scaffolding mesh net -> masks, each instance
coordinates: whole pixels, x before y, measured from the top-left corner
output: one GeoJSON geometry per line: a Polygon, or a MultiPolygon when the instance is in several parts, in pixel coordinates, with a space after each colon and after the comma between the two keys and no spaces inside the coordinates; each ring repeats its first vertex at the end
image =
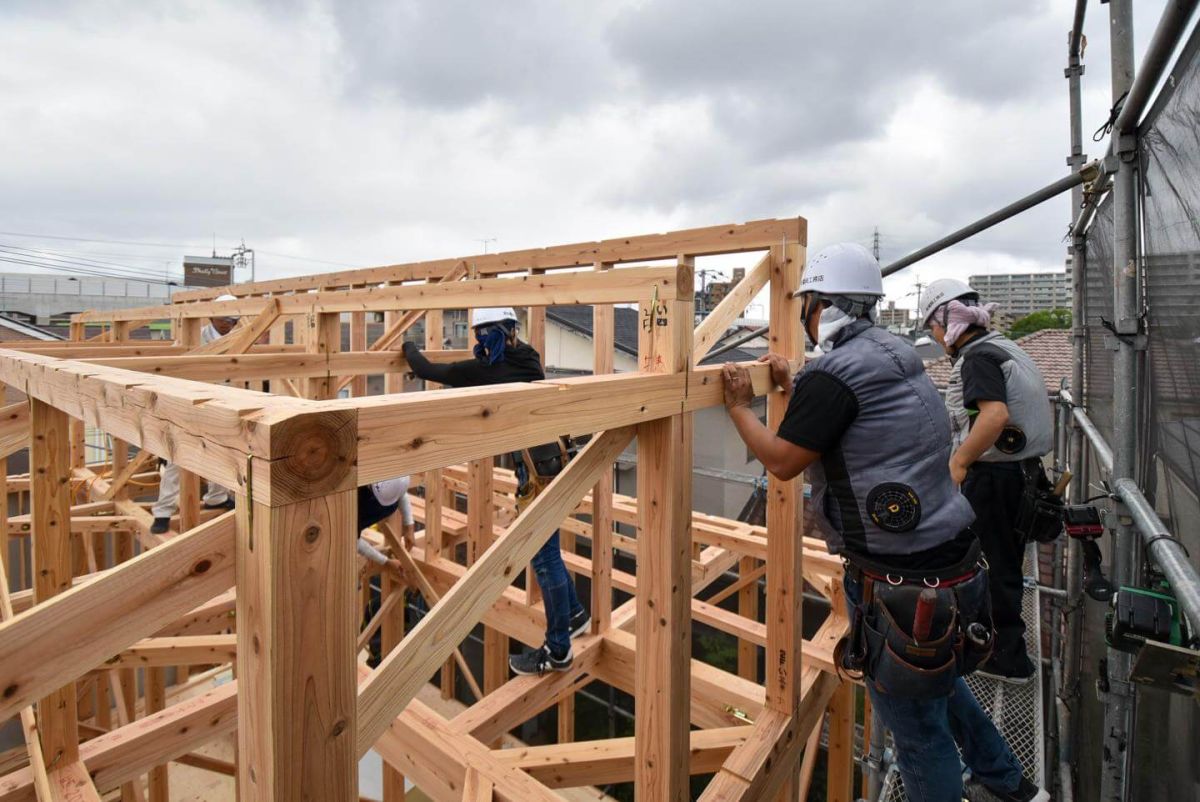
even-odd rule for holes
{"type": "MultiPolygon", "coordinates": [[[[1139,482],[1171,532],[1181,539],[1195,561],[1200,562],[1200,267],[1200,31],[1194,30],[1139,131],[1138,198],[1141,229],[1138,242],[1141,271],[1139,301],[1148,348],[1139,354],[1137,381],[1139,482]]],[[[1172,704],[1173,698],[1157,690],[1139,694],[1134,757],[1134,798],[1184,799],[1200,793],[1200,761],[1195,761],[1195,734],[1200,731],[1200,718],[1193,704],[1172,704]]],[[[1087,234],[1085,298],[1087,334],[1085,401],[1098,428],[1112,442],[1112,351],[1106,348],[1103,321],[1113,319],[1112,258],[1113,228],[1111,203],[1106,202],[1087,234]]]]}

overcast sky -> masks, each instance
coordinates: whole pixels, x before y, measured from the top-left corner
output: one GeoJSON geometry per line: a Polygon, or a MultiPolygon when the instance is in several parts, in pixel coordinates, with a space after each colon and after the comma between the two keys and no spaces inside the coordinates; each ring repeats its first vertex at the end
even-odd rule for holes
{"type": "MultiPolygon", "coordinates": [[[[867,243],[878,226],[885,263],[1065,174],[1068,134],[1065,59],[1072,0],[856,0],[845,2],[673,0],[464,2],[460,0],[107,2],[6,2],[0,12],[0,247],[34,249],[146,270],[178,272],[183,252],[226,251],[242,239],[259,253],[259,278],[336,269],[284,255],[361,266],[477,253],[484,248],[505,250],[771,217],[807,216],[811,248],[846,239],[867,243]],[[125,241],[139,245],[28,238],[18,233],[125,241]]],[[[1062,268],[1069,203],[1065,196],[895,278],[888,290],[899,299],[918,276],[1062,268]]],[[[1107,5],[1089,7],[1084,113],[1087,153],[1100,151],[1089,137],[1109,113],[1107,5]]],[[[1140,0],[1135,27],[1140,55],[1163,7],[1161,0],[1140,0]]]]}

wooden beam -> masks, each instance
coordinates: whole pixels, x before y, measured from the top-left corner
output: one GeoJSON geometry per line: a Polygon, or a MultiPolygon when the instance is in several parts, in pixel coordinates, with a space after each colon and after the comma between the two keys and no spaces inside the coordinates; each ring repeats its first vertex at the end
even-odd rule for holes
{"type": "Polygon", "coordinates": [[[0,625],[0,686],[14,690],[0,700],[0,717],[10,717],[22,706],[77,677],[233,585],[234,530],[232,516],[228,513],[110,570],[93,581],[79,585],[0,625]],[[48,631],[56,634],[54,639],[45,637],[48,631]]]}
{"type": "MultiPolygon", "coordinates": [[[[144,673],[145,712],[148,716],[161,711],[166,707],[166,684],[165,669],[158,667],[149,667],[144,673]]],[[[164,763],[151,768],[148,777],[148,794],[149,802],[170,802],[168,766],[164,763]]]]}
{"type": "MultiPolygon", "coordinates": [[[[306,344],[308,352],[328,360],[328,356],[341,350],[341,321],[339,313],[311,312],[303,318],[307,325],[306,344]]],[[[306,398],[321,400],[335,397],[337,393],[337,378],[328,368],[325,375],[305,380],[302,392],[306,398]]]]}
{"type": "MultiPolygon", "coordinates": [[[[641,423],[724,403],[719,366],[674,374],[623,374],[612,376],[592,376],[496,386],[438,390],[404,397],[384,396],[329,402],[322,409],[356,409],[359,441],[357,470],[359,481],[366,482],[438,468],[553,440],[563,434],[580,435],[641,423]]],[[[747,364],[757,395],[772,389],[766,364],[747,364]]]]}
{"type": "MultiPolygon", "coordinates": [[[[502,762],[518,767],[551,788],[597,786],[629,782],[633,781],[635,762],[635,737],[627,737],[575,743],[515,748],[493,751],[493,755],[502,762]]],[[[716,772],[733,749],[746,741],[753,728],[745,725],[691,731],[689,744],[689,770],[692,775],[716,772]]]]}
{"type": "Polygon", "coordinates": [[[404,640],[369,677],[359,693],[358,755],[364,754],[414,696],[419,688],[465,636],[511,581],[515,571],[522,569],[601,472],[608,469],[632,437],[632,430],[623,428],[607,432],[587,445],[580,453],[522,513],[501,538],[492,545],[404,640]]]}
{"type": "Polygon", "coordinates": [[[165,637],[156,637],[140,640],[106,661],[106,666],[160,667],[181,666],[216,665],[235,662],[236,656],[236,634],[218,634],[165,637]]]}
{"type": "MultiPolygon", "coordinates": [[[[145,773],[150,767],[172,760],[214,739],[233,732],[237,723],[237,682],[229,682],[213,690],[169,706],[164,710],[88,740],[80,745],[80,757],[101,792],[107,793],[145,773]]],[[[0,802],[37,802],[30,770],[25,767],[0,777],[0,802]]]]}
{"type": "Polygon", "coordinates": [[[750,302],[767,283],[770,275],[771,258],[768,252],[754,267],[749,270],[738,284],[704,319],[695,329],[692,360],[694,364],[700,363],[737,318],[741,317],[750,302]]]}
{"type": "Polygon", "coordinates": [[[600,656],[602,639],[594,637],[573,643],[575,658],[570,669],[564,672],[553,672],[540,676],[516,676],[455,717],[450,723],[453,730],[471,736],[484,743],[491,742],[592,681],[588,674],[600,656]]]}
{"type": "Polygon", "coordinates": [[[277,508],[251,503],[241,494],[237,503],[237,675],[241,684],[238,702],[240,725],[238,731],[239,792],[245,800],[354,799],[357,795],[357,760],[354,752],[355,720],[355,581],[356,491],[350,490],[277,508]]]}
{"type": "MultiPolygon", "coordinates": [[[[70,545],[71,475],[69,434],[70,420],[66,413],[37,398],[31,400],[30,417],[31,430],[30,461],[32,466],[33,568],[35,602],[40,606],[71,588],[72,574],[70,545]]],[[[5,719],[39,696],[37,715],[40,736],[47,766],[74,764],[79,758],[75,684],[72,675],[65,678],[55,675],[55,682],[3,682],[6,693],[3,702],[5,719]]],[[[0,666],[23,664],[28,668],[40,668],[29,653],[21,650],[7,660],[0,660],[0,666]]],[[[37,639],[48,644],[47,632],[59,632],[56,619],[57,624],[36,631],[37,639]]],[[[15,626],[14,620],[0,626],[0,632],[15,626]]],[[[54,651],[61,651],[66,639],[54,644],[54,651]]],[[[4,638],[0,642],[9,647],[11,639],[4,638]]]]}
{"type": "MultiPolygon", "coordinates": [[[[591,611],[593,632],[602,633],[610,627],[612,611],[612,534],[613,520],[612,511],[613,477],[611,469],[603,474],[592,490],[592,546],[591,611]]],[[[607,375],[614,373],[615,311],[611,304],[593,305],[594,375],[607,375]]],[[[595,270],[611,269],[611,264],[596,263],[595,270]]]]}
{"type": "Polygon", "coordinates": [[[780,242],[806,242],[807,222],[802,217],[713,226],[678,231],[507,252],[460,257],[403,265],[391,265],[301,277],[237,284],[226,287],[189,290],[175,293],[172,300],[177,304],[211,300],[226,292],[242,297],[267,293],[302,292],[319,288],[438,278],[465,261],[476,274],[487,276],[537,269],[548,269],[590,265],[598,262],[611,264],[673,258],[681,252],[699,256],[760,250],[780,242]]]}
{"type": "Polygon", "coordinates": [[[4,458],[13,453],[29,446],[30,406],[28,400],[0,407],[0,458],[4,458]]]}
{"type": "MultiPolygon", "coordinates": [[[[673,299],[680,290],[676,284],[676,272],[673,268],[635,267],[605,274],[567,273],[499,279],[490,278],[446,283],[373,287],[277,297],[281,313],[286,315],[399,310],[458,309],[479,305],[481,301],[498,306],[518,306],[593,303],[619,303],[639,301],[655,294],[661,299],[673,299]]],[[[222,313],[240,315],[257,314],[263,305],[257,298],[248,300],[138,307],[102,312],[84,312],[76,317],[84,320],[100,315],[130,320],[158,320],[173,316],[196,319],[222,313]]]]}
{"type": "Polygon", "coordinates": [[[267,333],[280,316],[280,308],[278,299],[268,299],[253,318],[243,318],[235,329],[213,341],[194,348],[187,353],[194,356],[205,355],[243,354],[260,338],[267,333]]]}
{"type": "Polygon", "coordinates": [[[142,471],[150,461],[158,458],[146,450],[141,450],[133,459],[129,461],[112,478],[107,489],[97,497],[101,500],[112,500],[125,488],[130,479],[142,471]]]}
{"type": "MultiPolygon", "coordinates": [[[[403,640],[405,629],[405,611],[403,603],[384,618],[381,629],[381,655],[387,654],[403,640]]],[[[383,763],[383,802],[405,802],[406,792],[406,784],[404,776],[391,765],[383,763]]],[[[382,580],[382,592],[389,596],[398,594],[403,601],[405,587],[391,576],[385,573],[382,580]]],[[[404,550],[406,556],[408,551],[404,550]]]]}

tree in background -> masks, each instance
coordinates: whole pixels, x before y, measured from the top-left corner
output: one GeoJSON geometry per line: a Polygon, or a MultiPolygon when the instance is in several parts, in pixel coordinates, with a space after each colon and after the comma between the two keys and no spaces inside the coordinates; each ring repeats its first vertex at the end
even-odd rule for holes
{"type": "Polygon", "coordinates": [[[1061,308],[1037,311],[1015,321],[1006,335],[1012,340],[1045,329],[1070,329],[1072,325],[1072,314],[1070,310],[1061,308]]]}

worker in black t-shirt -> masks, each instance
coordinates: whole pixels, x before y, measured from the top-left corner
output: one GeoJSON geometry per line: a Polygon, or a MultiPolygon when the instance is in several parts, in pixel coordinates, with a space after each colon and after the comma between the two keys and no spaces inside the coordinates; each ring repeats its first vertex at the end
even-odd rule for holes
{"type": "MultiPolygon", "coordinates": [[[[414,343],[406,342],[403,347],[404,355],[414,373],[420,378],[454,387],[465,387],[506,383],[538,381],[545,378],[539,354],[534,348],[518,339],[518,320],[512,308],[481,308],[473,310],[472,325],[475,337],[474,358],[446,364],[436,364],[429,361],[414,343]]],[[[557,529],[533,558],[532,564],[544,601],[547,626],[545,643],[540,647],[509,659],[510,669],[520,675],[539,675],[549,671],[567,671],[573,662],[571,639],[585,633],[592,619],[579,600],[573,579],[567,571],[562,558],[559,534],[557,529]]],[[[515,455],[519,484],[536,483],[538,477],[527,474],[544,464],[541,460],[534,466],[527,466],[522,455],[515,455]]],[[[562,470],[562,459],[550,459],[556,464],[552,471],[562,470]]]]}
{"type": "Polygon", "coordinates": [[[965,282],[950,278],[933,281],[922,298],[920,322],[953,359],[945,400],[951,423],[954,449],[950,462],[950,473],[977,514],[974,528],[990,566],[990,589],[997,640],[992,656],[979,671],[1015,685],[1029,682],[1036,674],[1036,667],[1027,654],[1023,612],[1025,539],[1028,533],[1018,532],[1027,485],[1035,485],[1044,474],[1040,459],[1053,448],[1054,423],[1044,378],[1031,357],[1001,333],[988,331],[993,304],[981,304],[978,293],[965,282]]]}
{"type": "Polygon", "coordinates": [[[817,524],[830,549],[847,561],[844,582],[852,629],[837,651],[842,667],[862,674],[876,711],[892,734],[908,799],[941,802],[962,799],[963,782],[959,752],[976,780],[1001,800],[1047,800],[1049,795],[1024,779],[1021,765],[962,679],[987,655],[992,635],[987,608],[987,574],[979,560],[980,547],[969,527],[974,513],[949,476],[950,429],[938,395],[913,347],[873,323],[883,288],[879,264],[864,247],[849,242],[823,249],[808,263],[799,291],[802,324],[808,336],[823,352],[792,380],[788,363],[776,354],[766,357],[773,381],[789,396],[787,411],[776,433],[766,427],[750,407],[752,392],[748,370],[732,364],[724,365],[725,405],[742,439],[769,472],[787,481],[807,470],[817,524]]]}

